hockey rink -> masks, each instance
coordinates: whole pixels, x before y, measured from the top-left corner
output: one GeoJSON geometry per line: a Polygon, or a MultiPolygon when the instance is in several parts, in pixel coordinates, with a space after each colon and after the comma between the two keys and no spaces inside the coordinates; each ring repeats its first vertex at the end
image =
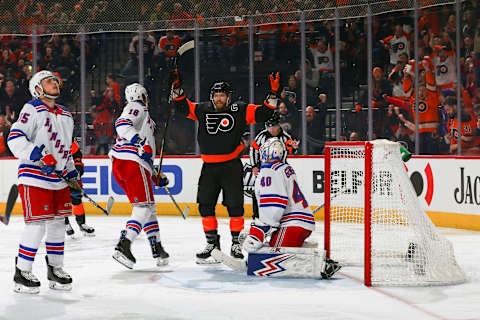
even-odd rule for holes
{"type": "MultiPolygon", "coordinates": [[[[42,244],[32,270],[42,283],[40,295],[26,295],[13,292],[14,259],[23,225],[23,217],[13,216],[8,227],[0,223],[0,319],[277,319],[397,319],[401,320],[426,319],[480,319],[480,232],[451,229],[439,229],[453,244],[457,261],[466,273],[468,282],[454,286],[398,288],[367,288],[349,275],[349,269],[345,268],[331,280],[273,279],[252,277],[238,273],[220,265],[208,266],[195,265],[194,253],[204,248],[205,242],[200,219],[192,216],[185,221],[179,217],[158,217],[163,245],[171,256],[169,265],[161,268],[155,267],[146,238],[143,234],[134,242],[132,250],[137,260],[135,270],[129,270],[114,261],[111,256],[121,230],[127,217],[115,216],[109,217],[93,216],[87,217],[87,223],[96,228],[96,238],[86,238],[79,234],[77,226],[72,218],[72,225],[76,231],[77,239],[67,239],[65,245],[65,270],[71,274],[73,279],[73,292],[59,292],[48,289],[44,257],[45,249],[42,244]]],[[[230,237],[228,229],[228,219],[219,219],[222,249],[230,251],[230,237]]],[[[317,222],[317,230],[310,238],[322,244],[322,224],[317,222]]]]}

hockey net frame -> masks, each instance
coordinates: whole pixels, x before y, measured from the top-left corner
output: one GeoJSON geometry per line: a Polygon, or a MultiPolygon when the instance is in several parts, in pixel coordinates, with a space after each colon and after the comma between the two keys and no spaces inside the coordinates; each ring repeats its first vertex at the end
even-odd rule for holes
{"type": "Polygon", "coordinates": [[[328,142],[325,146],[325,191],[324,246],[327,257],[338,261],[345,266],[355,266],[363,268],[363,278],[365,286],[424,286],[457,284],[465,281],[465,275],[456,262],[451,243],[438,231],[422,208],[404,167],[401,157],[399,144],[385,140],[377,140],[362,142],[328,142]],[[389,197],[393,205],[388,203],[389,197]]]}

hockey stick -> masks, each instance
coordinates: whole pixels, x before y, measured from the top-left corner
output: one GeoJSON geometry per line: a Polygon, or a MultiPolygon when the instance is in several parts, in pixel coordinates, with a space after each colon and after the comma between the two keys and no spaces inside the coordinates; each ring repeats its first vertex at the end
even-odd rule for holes
{"type": "MultiPolygon", "coordinates": [[[[163,161],[164,155],[164,150],[168,128],[172,113],[169,108],[168,112],[168,116],[165,124],[160,152],[160,158],[159,169],[157,173],[157,178],[160,178],[161,169],[163,161]]],[[[181,56],[186,52],[194,48],[195,44],[194,40],[190,40],[179,48],[173,62],[173,69],[178,71],[178,61],[181,56]]],[[[174,84],[170,82],[169,87],[170,91],[169,92],[168,105],[170,106],[173,98],[174,84]]]]}
{"type": "MultiPolygon", "coordinates": [[[[178,204],[171,193],[167,186],[163,186],[163,187],[167,192],[167,193],[178,211],[184,220],[188,216],[189,210],[188,204],[185,209],[185,210],[182,211],[178,204]]],[[[153,174],[158,177],[160,177],[160,170],[158,170],[154,167],[152,163],[150,163],[153,171],[153,174]]]]}
{"type": "MultiPolygon", "coordinates": [[[[345,192],[347,188],[345,186],[341,188],[338,192],[334,194],[335,195],[331,197],[331,200],[335,199],[338,195],[343,194],[345,193],[343,192],[345,192]]],[[[313,212],[313,214],[314,214],[320,210],[320,209],[324,208],[325,204],[325,203],[315,209],[313,212]]]]}
{"type": "Polygon", "coordinates": [[[10,189],[7,200],[5,213],[2,217],[0,214],[0,221],[4,223],[6,225],[8,225],[12,211],[18,197],[18,187],[15,183],[10,189]]]}
{"type": "Polygon", "coordinates": [[[80,186],[76,180],[71,181],[59,173],[55,171],[55,175],[65,181],[68,185],[70,187],[80,192],[83,197],[88,198],[86,199],[105,214],[108,216],[109,215],[114,203],[114,198],[111,196],[108,197],[106,209],[103,208],[90,197],[85,193],[84,189],[80,186]]]}

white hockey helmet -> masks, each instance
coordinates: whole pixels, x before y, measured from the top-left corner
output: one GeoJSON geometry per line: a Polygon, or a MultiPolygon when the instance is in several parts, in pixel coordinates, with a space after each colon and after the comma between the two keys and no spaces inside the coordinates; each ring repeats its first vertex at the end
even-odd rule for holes
{"type": "Polygon", "coordinates": [[[41,82],[45,79],[50,78],[54,78],[56,81],[58,85],[60,85],[60,81],[58,77],[53,73],[47,70],[43,70],[38,72],[33,75],[29,82],[29,90],[33,98],[38,98],[43,95],[44,96],[50,99],[55,99],[59,96],[54,96],[44,93],[43,88],[41,82]],[[37,87],[41,89],[38,91],[36,90],[37,87]]]}
{"type": "Polygon", "coordinates": [[[136,83],[135,83],[128,85],[125,89],[125,97],[128,102],[138,101],[142,101],[146,104],[148,101],[148,97],[146,89],[140,84],[136,83]]]}
{"type": "Polygon", "coordinates": [[[260,148],[260,152],[261,160],[262,162],[277,161],[282,161],[283,157],[286,152],[285,145],[281,142],[279,138],[275,137],[271,137],[273,138],[269,138],[266,142],[264,142],[260,148]]]}

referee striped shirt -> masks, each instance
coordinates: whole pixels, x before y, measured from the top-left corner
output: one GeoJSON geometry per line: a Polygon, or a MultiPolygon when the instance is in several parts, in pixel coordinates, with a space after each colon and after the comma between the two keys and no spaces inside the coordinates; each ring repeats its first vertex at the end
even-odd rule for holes
{"type": "MultiPolygon", "coordinates": [[[[251,145],[249,155],[250,159],[250,163],[252,167],[260,167],[261,163],[260,147],[265,143],[268,139],[274,137],[269,133],[268,129],[264,129],[264,130],[258,133],[251,145]]],[[[281,129],[281,132],[276,136],[280,141],[286,145],[287,152],[283,156],[282,162],[286,162],[287,153],[292,154],[297,150],[288,147],[288,144],[293,141],[291,136],[287,133],[281,129]]]]}

